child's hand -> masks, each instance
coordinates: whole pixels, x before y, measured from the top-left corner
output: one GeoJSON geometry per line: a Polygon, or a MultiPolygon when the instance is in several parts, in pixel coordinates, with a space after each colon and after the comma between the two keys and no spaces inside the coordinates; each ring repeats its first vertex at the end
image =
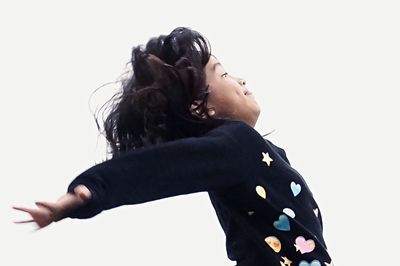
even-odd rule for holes
{"type": "Polygon", "coordinates": [[[26,223],[35,222],[38,226],[37,230],[47,226],[55,221],[59,221],[63,215],[65,211],[76,208],[82,205],[91,198],[91,192],[83,185],[79,185],[74,189],[74,193],[68,193],[64,195],[56,202],[34,202],[39,208],[35,208],[17,207],[13,206],[14,209],[26,212],[31,215],[32,219],[28,220],[20,221],[16,221],[13,223],[26,223]]]}
{"type": "Polygon", "coordinates": [[[36,202],[35,204],[39,207],[37,208],[15,207],[16,206],[12,207],[17,210],[23,211],[29,213],[33,219],[21,221],[14,221],[14,223],[26,223],[35,222],[38,226],[37,230],[47,226],[61,216],[62,211],[60,207],[55,203],[47,202],[36,202]]]}

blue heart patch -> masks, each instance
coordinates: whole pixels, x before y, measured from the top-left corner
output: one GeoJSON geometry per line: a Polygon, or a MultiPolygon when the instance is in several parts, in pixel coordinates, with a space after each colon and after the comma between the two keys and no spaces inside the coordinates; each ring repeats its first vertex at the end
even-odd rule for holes
{"type": "Polygon", "coordinates": [[[290,186],[293,194],[296,197],[301,191],[301,185],[299,184],[294,183],[296,182],[291,182],[290,186]]]}
{"type": "Polygon", "coordinates": [[[310,263],[306,262],[308,261],[303,260],[301,262],[300,260],[299,266],[321,266],[321,265],[320,261],[316,260],[314,260],[310,263]]]}
{"type": "Polygon", "coordinates": [[[273,222],[273,226],[277,229],[283,231],[290,231],[290,225],[288,217],[286,215],[282,214],[283,215],[280,215],[278,220],[273,222]]]}

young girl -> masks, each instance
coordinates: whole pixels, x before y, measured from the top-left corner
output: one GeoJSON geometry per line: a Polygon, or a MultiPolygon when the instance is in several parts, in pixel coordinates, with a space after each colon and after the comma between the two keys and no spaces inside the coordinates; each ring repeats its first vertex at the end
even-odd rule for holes
{"type": "Polygon", "coordinates": [[[133,48],[132,57],[133,75],[122,84],[122,90],[104,124],[106,138],[111,149],[112,158],[89,168],[74,179],[68,186],[67,193],[56,202],[36,202],[37,208],[13,207],[31,215],[33,219],[16,223],[36,222],[39,229],[66,218],[90,218],[106,210],[129,204],[137,204],[179,195],[207,191],[226,236],[226,246],[229,259],[237,262],[237,266],[273,265],[282,266],[308,266],[333,265],[323,238],[321,212],[302,176],[292,168],[284,150],[262,136],[254,128],[261,110],[254,96],[245,85],[245,81],[226,73],[220,61],[212,53],[206,38],[190,28],[178,27],[169,34],[150,39],[144,48],[140,46],[133,48]]]}

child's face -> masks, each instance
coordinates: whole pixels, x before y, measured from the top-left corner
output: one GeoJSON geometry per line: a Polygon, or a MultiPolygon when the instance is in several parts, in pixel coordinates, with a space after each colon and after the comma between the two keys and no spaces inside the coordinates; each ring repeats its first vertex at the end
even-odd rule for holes
{"type": "Polygon", "coordinates": [[[209,60],[205,67],[206,79],[208,85],[209,83],[208,107],[212,107],[215,111],[214,117],[221,118],[225,118],[239,120],[243,121],[254,127],[260,113],[260,108],[253,95],[246,86],[242,84],[243,80],[227,73],[223,66],[215,56],[211,55],[209,60]]]}

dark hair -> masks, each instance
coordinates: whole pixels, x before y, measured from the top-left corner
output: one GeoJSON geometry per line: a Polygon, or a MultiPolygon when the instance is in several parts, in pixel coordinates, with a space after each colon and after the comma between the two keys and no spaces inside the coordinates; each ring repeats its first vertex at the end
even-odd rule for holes
{"type": "MultiPolygon", "coordinates": [[[[131,60],[132,72],[129,77],[121,80],[121,89],[105,104],[112,102],[109,106],[111,110],[103,123],[105,136],[113,158],[135,148],[166,142],[185,137],[198,136],[223,123],[224,119],[213,118],[208,115],[207,101],[208,97],[208,85],[206,84],[205,67],[211,55],[211,48],[208,40],[198,32],[187,27],[177,27],[168,35],[161,35],[150,39],[145,46],[141,45],[132,47],[131,60]]],[[[96,116],[95,115],[96,124],[101,132],[96,116]]]]}

